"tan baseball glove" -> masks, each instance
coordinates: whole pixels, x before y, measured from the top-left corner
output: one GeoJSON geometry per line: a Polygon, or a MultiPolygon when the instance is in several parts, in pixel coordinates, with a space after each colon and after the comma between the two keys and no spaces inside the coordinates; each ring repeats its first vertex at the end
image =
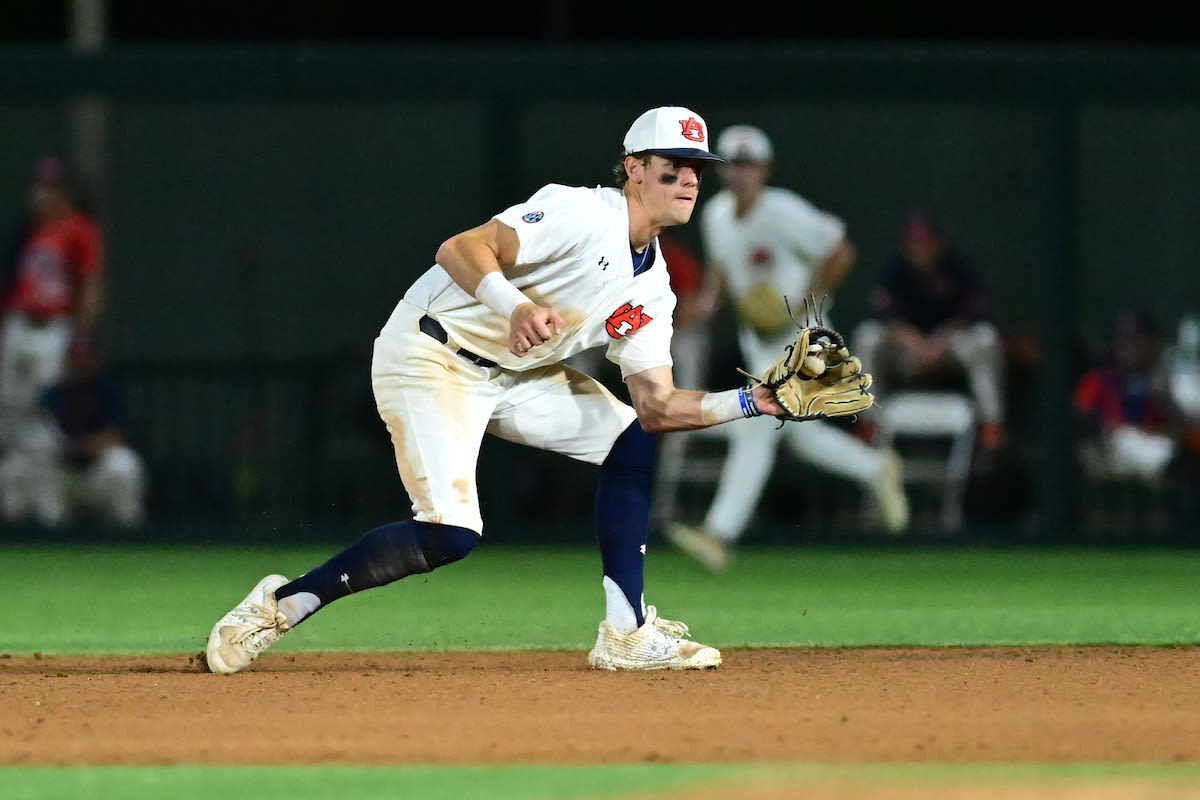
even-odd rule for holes
{"type": "Polygon", "coordinates": [[[736,305],[738,316],[759,338],[770,339],[795,326],[784,296],[769,283],[764,282],[755,285],[738,297],[736,305]]]}
{"type": "Polygon", "coordinates": [[[872,383],[871,375],[862,371],[861,361],[850,354],[842,336],[834,330],[817,325],[801,328],[794,343],[787,346],[785,355],[758,376],[739,370],[757,384],[761,384],[771,389],[779,402],[789,413],[780,420],[797,421],[854,415],[871,407],[875,399],[868,390],[872,383]]]}

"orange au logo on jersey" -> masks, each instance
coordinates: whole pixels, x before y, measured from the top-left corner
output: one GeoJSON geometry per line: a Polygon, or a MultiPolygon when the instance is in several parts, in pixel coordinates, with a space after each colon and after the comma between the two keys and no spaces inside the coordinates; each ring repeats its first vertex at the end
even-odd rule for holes
{"type": "Polygon", "coordinates": [[[682,130],[681,132],[683,137],[692,141],[700,142],[704,142],[705,136],[702,123],[694,117],[690,117],[685,120],[679,120],[682,130]]]}
{"type": "Polygon", "coordinates": [[[644,313],[644,307],[640,305],[635,306],[627,302],[611,314],[606,321],[606,329],[609,336],[615,339],[619,339],[638,330],[654,319],[644,313]]]}

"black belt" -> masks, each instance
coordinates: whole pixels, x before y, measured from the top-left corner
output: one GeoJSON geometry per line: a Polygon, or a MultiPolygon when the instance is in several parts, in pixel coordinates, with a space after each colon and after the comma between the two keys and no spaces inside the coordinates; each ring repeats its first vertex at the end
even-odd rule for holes
{"type": "MultiPolygon", "coordinates": [[[[419,330],[443,344],[448,344],[448,335],[440,323],[428,315],[423,315],[419,322],[419,330]]],[[[457,355],[479,366],[487,368],[497,368],[497,363],[477,355],[465,349],[457,349],[457,355]]]]}

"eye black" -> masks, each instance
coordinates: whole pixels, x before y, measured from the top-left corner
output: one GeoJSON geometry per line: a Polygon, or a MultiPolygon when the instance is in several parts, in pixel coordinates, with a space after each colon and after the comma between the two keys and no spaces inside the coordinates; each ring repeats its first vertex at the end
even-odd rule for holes
{"type": "Polygon", "coordinates": [[[665,174],[660,176],[660,182],[663,184],[669,185],[677,183],[680,178],[676,175],[671,175],[665,174]]]}

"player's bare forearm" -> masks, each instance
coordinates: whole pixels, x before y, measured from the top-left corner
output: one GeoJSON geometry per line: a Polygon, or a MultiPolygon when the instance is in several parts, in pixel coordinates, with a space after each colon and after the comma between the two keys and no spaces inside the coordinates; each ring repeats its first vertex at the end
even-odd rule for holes
{"type": "Polygon", "coordinates": [[[631,400],[643,429],[651,433],[693,430],[705,427],[701,405],[704,393],[699,391],[676,389],[670,367],[662,366],[631,375],[625,379],[631,400]]]}
{"type": "Polygon", "coordinates": [[[75,308],[75,322],[77,332],[85,334],[92,329],[99,316],[102,305],[102,294],[100,282],[96,276],[86,280],[80,288],[78,299],[75,308]]]}
{"type": "Polygon", "coordinates": [[[852,269],[856,259],[856,251],[852,243],[844,239],[822,266],[810,288],[810,293],[819,301],[826,295],[831,295],[838,289],[852,269]]]}
{"type": "Polygon", "coordinates": [[[112,429],[108,429],[80,438],[76,444],[77,449],[91,459],[98,458],[106,449],[123,444],[123,438],[118,430],[112,429]]]}
{"type": "MultiPolygon", "coordinates": [[[[703,405],[706,392],[675,388],[669,367],[658,367],[627,377],[626,383],[640,423],[648,433],[662,433],[695,430],[719,424],[707,420],[703,405]]],[[[770,390],[762,386],[755,386],[752,391],[755,405],[762,414],[774,416],[786,413],[770,390]]]]}
{"type": "Polygon", "coordinates": [[[707,321],[713,317],[722,304],[726,291],[726,282],[720,267],[717,262],[711,261],[705,271],[704,279],[700,287],[693,296],[692,311],[698,320],[707,321]]]}
{"type": "Polygon", "coordinates": [[[891,320],[888,325],[889,334],[908,349],[918,349],[923,345],[926,337],[915,325],[901,320],[891,320]]]}

